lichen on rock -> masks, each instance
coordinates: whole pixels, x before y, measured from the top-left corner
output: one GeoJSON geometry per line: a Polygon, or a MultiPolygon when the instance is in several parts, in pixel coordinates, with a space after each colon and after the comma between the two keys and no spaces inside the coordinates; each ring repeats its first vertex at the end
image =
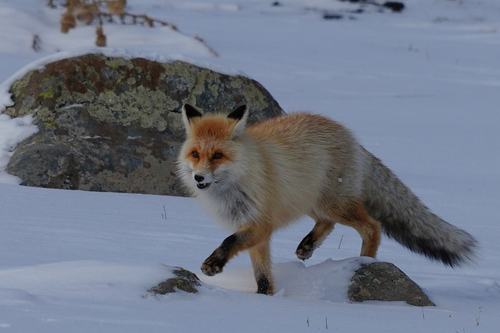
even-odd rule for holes
{"type": "Polygon", "coordinates": [[[180,290],[185,292],[192,293],[198,293],[198,289],[201,285],[199,278],[193,273],[187,270],[180,267],[177,267],[172,270],[173,277],[167,279],[159,283],[155,286],[149,289],[148,293],[152,295],[163,295],[176,292],[180,290]]]}
{"type": "Polygon", "coordinates": [[[403,301],[411,305],[420,306],[434,306],[434,304],[418,285],[396,266],[390,263],[384,262],[376,262],[370,264],[364,265],[356,271],[352,278],[348,291],[348,296],[351,301],[359,302],[372,300],[381,301],[403,301]]]}

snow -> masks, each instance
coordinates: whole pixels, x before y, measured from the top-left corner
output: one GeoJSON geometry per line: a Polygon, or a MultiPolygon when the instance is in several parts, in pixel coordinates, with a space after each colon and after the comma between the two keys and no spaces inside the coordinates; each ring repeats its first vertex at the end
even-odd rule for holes
{"type": "Polygon", "coordinates": [[[12,119],[4,114],[0,114],[0,183],[19,183],[20,181],[17,177],[10,175],[5,171],[6,167],[16,145],[23,140],[36,133],[38,129],[32,125],[32,117],[28,115],[28,116],[12,119]]]}
{"type": "MultiPolygon", "coordinates": [[[[284,330],[297,333],[308,329],[325,330],[325,317],[331,330],[356,332],[365,329],[382,332],[400,332],[403,326],[408,332],[436,330],[491,332],[498,323],[499,298],[498,267],[493,267],[496,272],[490,277],[484,269],[439,270],[440,266],[428,262],[406,252],[392,242],[384,241],[381,258],[405,267],[405,271],[421,285],[439,307],[420,309],[399,302],[351,304],[346,301],[346,288],[349,277],[359,264],[371,259],[350,258],[359,251],[360,239],[352,230],[340,227],[306,265],[293,258],[293,252],[300,239],[308,230],[310,223],[303,221],[284,231],[278,233],[273,241],[274,271],[279,292],[272,297],[253,294],[255,286],[247,256],[243,254],[230,262],[221,275],[206,278],[199,270],[200,263],[226,235],[226,231],[217,226],[192,199],[142,195],[52,190],[0,185],[0,219],[2,226],[0,262],[0,322],[17,332],[35,330],[39,332],[128,331],[133,332],[141,329],[151,332],[166,330],[193,332],[208,327],[224,331],[234,330],[236,324],[242,332],[284,330]],[[180,294],[148,298],[146,290],[171,275],[166,265],[180,265],[197,273],[205,284],[198,295],[180,294]],[[475,326],[478,315],[480,324],[475,326]]],[[[479,227],[469,230],[479,236],[479,227]]]]}
{"type": "Polygon", "coordinates": [[[374,262],[374,258],[364,257],[358,257],[335,261],[328,259],[318,264],[307,267],[301,262],[291,262],[275,266],[273,271],[278,282],[277,288],[282,296],[312,301],[323,300],[342,303],[346,301],[346,292],[348,289],[350,281],[355,271],[363,264],[374,262]]]}
{"type": "MultiPolygon", "coordinates": [[[[351,305],[344,296],[350,273],[359,265],[360,238],[353,230],[340,225],[304,265],[293,256],[296,246],[312,225],[306,218],[274,236],[272,246],[275,278],[279,291],[273,298],[256,294],[248,255],[241,255],[230,262],[221,275],[205,277],[198,266],[228,234],[193,199],[142,195],[36,189],[7,184],[19,181],[0,172],[0,331],[11,332],[161,332],[237,331],[292,332],[316,331],[353,332],[496,332],[500,324],[500,249],[497,205],[500,201],[500,135],[498,130],[500,97],[500,3],[495,0],[448,1],[444,0],[407,0],[405,12],[380,14],[374,8],[352,20],[322,20],[321,11],[342,11],[356,6],[327,0],[281,0],[282,7],[273,7],[265,0],[214,0],[208,1],[147,0],[128,1],[131,12],[144,13],[176,23],[185,34],[140,27],[105,27],[111,54],[139,55],[161,60],[181,58],[228,72],[245,73],[264,85],[286,111],[302,110],[326,114],[351,128],[363,145],[383,160],[440,216],[473,234],[480,242],[477,263],[453,270],[406,251],[398,244],[384,237],[378,259],[396,264],[425,290],[437,307],[416,308],[405,304],[372,302],[351,305]],[[182,266],[198,274],[205,284],[199,295],[181,294],[145,298],[147,288],[170,276],[168,266],[182,266]],[[189,37],[199,33],[221,56],[215,57],[189,37]]],[[[93,30],[82,26],[65,35],[58,33],[60,11],[47,9],[43,1],[27,0],[0,3],[0,82],[0,105],[11,103],[8,88],[13,79],[54,59],[87,52],[93,48],[93,30]],[[30,47],[35,32],[42,41],[42,51],[36,54],[30,47]]],[[[0,113],[0,171],[4,169],[14,146],[36,130],[29,118],[12,119],[0,113]]]]}

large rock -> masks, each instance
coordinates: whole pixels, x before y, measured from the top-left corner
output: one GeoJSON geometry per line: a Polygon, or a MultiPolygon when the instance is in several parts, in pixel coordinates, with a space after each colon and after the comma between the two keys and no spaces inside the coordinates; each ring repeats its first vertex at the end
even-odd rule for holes
{"type": "Polygon", "coordinates": [[[351,301],[360,302],[369,300],[386,301],[404,301],[411,305],[420,306],[433,306],[434,304],[422,290],[421,288],[396,266],[390,263],[384,262],[377,262],[364,265],[356,271],[352,278],[348,291],[348,296],[351,301]]]}
{"type": "Polygon", "coordinates": [[[57,61],[49,64],[42,69],[30,72],[11,86],[13,104],[4,111],[12,117],[17,117],[32,114],[39,132],[18,145],[8,165],[8,172],[21,178],[24,185],[56,188],[122,192],[181,195],[185,194],[179,181],[175,176],[175,162],[178,150],[184,138],[180,113],[183,103],[188,102],[208,111],[228,112],[245,102],[250,108],[250,123],[279,115],[283,112],[279,105],[259,83],[246,77],[225,75],[181,61],[161,63],[139,58],[130,59],[107,57],[96,53],[57,61]]]}

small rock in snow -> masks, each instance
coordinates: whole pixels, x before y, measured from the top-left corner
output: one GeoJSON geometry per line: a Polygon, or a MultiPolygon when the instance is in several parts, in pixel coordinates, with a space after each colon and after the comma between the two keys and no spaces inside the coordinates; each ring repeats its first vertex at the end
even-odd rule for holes
{"type": "Polygon", "coordinates": [[[180,290],[190,293],[197,293],[198,291],[197,287],[201,286],[201,283],[198,277],[193,273],[180,267],[176,267],[172,272],[176,276],[171,278],[170,278],[149,289],[148,292],[155,295],[164,295],[168,293],[172,293],[176,292],[180,290]]]}

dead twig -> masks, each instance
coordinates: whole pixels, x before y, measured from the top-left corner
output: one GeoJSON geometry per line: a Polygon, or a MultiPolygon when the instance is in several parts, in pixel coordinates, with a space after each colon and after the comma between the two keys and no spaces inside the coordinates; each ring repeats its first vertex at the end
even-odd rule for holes
{"type": "Polygon", "coordinates": [[[32,45],[32,49],[36,52],[40,52],[42,48],[41,46],[42,42],[41,39],[38,34],[34,34],[33,36],[32,45]]]}

